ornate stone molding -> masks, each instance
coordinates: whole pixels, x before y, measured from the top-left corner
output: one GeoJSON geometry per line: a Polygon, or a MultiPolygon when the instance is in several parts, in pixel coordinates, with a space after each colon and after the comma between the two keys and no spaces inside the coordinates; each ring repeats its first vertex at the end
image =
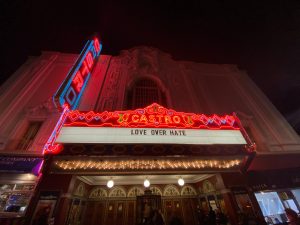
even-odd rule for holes
{"type": "Polygon", "coordinates": [[[58,112],[57,108],[54,105],[53,101],[52,100],[52,96],[45,101],[41,103],[40,104],[33,107],[28,107],[30,108],[25,109],[26,117],[30,118],[45,119],[51,114],[55,112],[58,112]]]}

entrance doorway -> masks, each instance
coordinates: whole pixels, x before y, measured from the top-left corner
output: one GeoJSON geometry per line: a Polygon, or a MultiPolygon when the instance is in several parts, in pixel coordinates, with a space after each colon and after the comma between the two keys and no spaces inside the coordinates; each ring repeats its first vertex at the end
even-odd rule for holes
{"type": "Polygon", "coordinates": [[[128,175],[106,176],[77,176],[73,191],[71,204],[66,225],[76,224],[85,225],[89,224],[94,225],[138,225],[153,216],[155,212],[159,212],[166,224],[169,224],[171,220],[175,217],[180,220],[184,224],[197,225],[199,218],[199,213],[207,214],[210,206],[227,214],[228,209],[222,197],[220,183],[221,176],[217,174],[203,174],[173,175],[128,175]],[[149,187],[146,187],[145,179],[149,181],[149,187]],[[107,185],[112,180],[114,185],[107,185]]]}

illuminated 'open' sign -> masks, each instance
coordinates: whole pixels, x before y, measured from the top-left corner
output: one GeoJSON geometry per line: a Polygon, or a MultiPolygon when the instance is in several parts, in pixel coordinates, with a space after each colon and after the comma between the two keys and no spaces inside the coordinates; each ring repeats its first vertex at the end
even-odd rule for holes
{"type": "Polygon", "coordinates": [[[89,40],[86,44],[73,67],[71,69],[66,78],[54,96],[54,100],[55,104],[58,108],[62,108],[66,105],[71,109],[76,109],[77,105],[91,75],[92,70],[96,60],[100,54],[102,47],[101,43],[99,42],[98,38],[94,38],[93,40],[89,40]]]}

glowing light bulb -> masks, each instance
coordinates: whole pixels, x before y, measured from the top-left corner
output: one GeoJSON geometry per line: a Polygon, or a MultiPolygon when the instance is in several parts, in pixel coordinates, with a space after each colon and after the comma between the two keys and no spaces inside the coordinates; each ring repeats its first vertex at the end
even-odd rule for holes
{"type": "Polygon", "coordinates": [[[112,188],[114,185],[114,181],[113,180],[109,180],[107,183],[107,187],[110,188],[112,188]]]}
{"type": "Polygon", "coordinates": [[[150,185],[150,181],[147,179],[145,179],[144,182],[144,187],[148,188],[150,185]]]}
{"type": "Polygon", "coordinates": [[[178,183],[181,187],[182,186],[185,184],[184,179],[180,178],[178,179],[178,183]]]}

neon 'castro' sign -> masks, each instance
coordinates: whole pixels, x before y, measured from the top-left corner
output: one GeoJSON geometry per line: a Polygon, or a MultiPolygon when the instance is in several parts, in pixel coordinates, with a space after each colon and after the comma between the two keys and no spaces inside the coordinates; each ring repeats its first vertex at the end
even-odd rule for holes
{"type": "Polygon", "coordinates": [[[66,78],[54,96],[54,100],[55,104],[59,109],[66,105],[71,109],[75,109],[77,106],[89,79],[96,60],[100,54],[102,47],[101,43],[99,42],[98,38],[94,38],[93,40],[89,40],[86,44],[79,56],[76,62],[69,72],[66,78]]]}
{"type": "Polygon", "coordinates": [[[95,112],[91,111],[87,112],[83,112],[76,110],[68,113],[64,126],[91,127],[105,127],[150,128],[173,128],[196,129],[227,129],[231,130],[240,129],[240,127],[235,116],[231,115],[217,116],[219,115],[211,115],[177,112],[174,110],[165,108],[155,103],[142,109],[110,112],[95,112]]]}

